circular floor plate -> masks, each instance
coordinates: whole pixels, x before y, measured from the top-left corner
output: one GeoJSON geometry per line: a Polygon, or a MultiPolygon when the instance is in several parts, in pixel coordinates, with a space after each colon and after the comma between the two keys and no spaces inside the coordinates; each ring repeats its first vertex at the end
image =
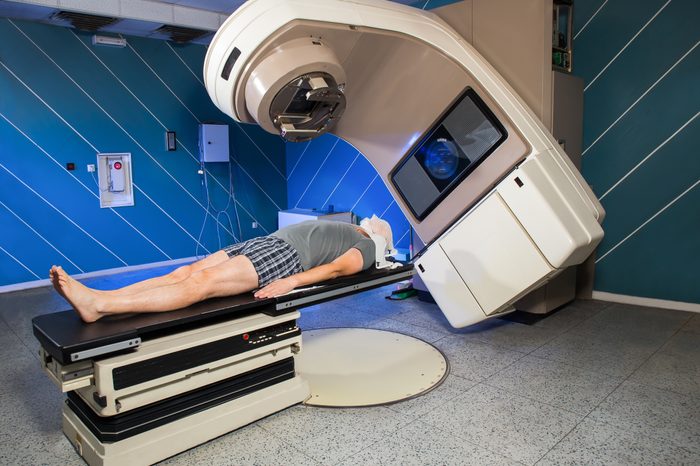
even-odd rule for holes
{"type": "Polygon", "coordinates": [[[383,405],[414,397],[426,392],[439,385],[447,375],[448,363],[443,354],[433,346],[414,337],[382,330],[357,328],[332,328],[304,331],[303,336],[303,349],[297,357],[297,370],[310,384],[311,396],[306,405],[336,407],[353,407],[383,405]]]}

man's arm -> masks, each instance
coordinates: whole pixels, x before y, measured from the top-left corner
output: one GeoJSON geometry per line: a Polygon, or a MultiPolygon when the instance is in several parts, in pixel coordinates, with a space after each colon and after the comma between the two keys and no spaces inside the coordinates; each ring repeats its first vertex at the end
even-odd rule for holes
{"type": "Polygon", "coordinates": [[[355,248],[351,248],[332,262],[328,264],[321,265],[310,269],[273,282],[262,288],[255,293],[255,298],[265,298],[279,296],[289,292],[298,287],[317,283],[336,278],[340,276],[352,275],[362,270],[363,260],[361,252],[355,248]]]}

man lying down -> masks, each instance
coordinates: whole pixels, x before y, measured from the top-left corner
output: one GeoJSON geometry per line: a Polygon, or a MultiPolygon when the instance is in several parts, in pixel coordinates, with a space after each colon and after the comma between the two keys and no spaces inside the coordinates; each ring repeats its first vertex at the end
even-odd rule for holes
{"type": "Polygon", "coordinates": [[[296,288],[359,272],[375,264],[375,243],[370,237],[370,233],[385,238],[388,249],[392,249],[392,233],[388,222],[373,216],[362,221],[360,226],[340,222],[311,220],[283,228],[267,236],[259,237],[229,246],[191,264],[180,267],[168,274],[146,280],[112,291],[95,290],[87,287],[71,277],[59,266],[51,266],[50,278],[54,287],[73,307],[85,322],[92,322],[110,314],[157,312],[176,310],[209,298],[235,295],[256,290],[255,298],[267,298],[285,294],[296,288]]]}

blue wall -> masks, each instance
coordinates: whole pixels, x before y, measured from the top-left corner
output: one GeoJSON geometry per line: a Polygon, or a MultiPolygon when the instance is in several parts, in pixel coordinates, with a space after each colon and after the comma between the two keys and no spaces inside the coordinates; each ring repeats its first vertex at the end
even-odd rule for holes
{"type": "Polygon", "coordinates": [[[700,275],[697,270],[700,257],[700,139],[700,27],[700,3],[695,0],[650,0],[642,2],[630,0],[576,0],[574,56],[574,72],[585,79],[584,143],[583,172],[609,215],[604,224],[606,235],[597,252],[595,290],[613,293],[688,302],[700,303],[700,275]]]}
{"type": "Polygon", "coordinates": [[[361,217],[366,217],[374,214],[390,222],[394,235],[395,247],[407,249],[409,244],[409,224],[374,169],[364,156],[347,143],[332,135],[325,135],[306,143],[287,143],[288,204],[290,208],[301,208],[325,210],[332,204],[334,211],[350,211],[361,217]]]}
{"type": "Polygon", "coordinates": [[[205,46],[179,46],[163,41],[128,36],[129,47],[121,49],[91,46],[90,37],[68,29],[0,18],[0,286],[45,278],[51,264],[61,264],[72,274],[194,256],[205,216],[209,210],[198,252],[204,255],[239,237],[248,238],[276,230],[277,211],[287,205],[284,143],[254,126],[236,124],[213,106],[200,80],[205,46]],[[101,210],[95,181],[85,166],[95,162],[97,152],[132,152],[135,206],[101,210]],[[232,168],[237,203],[228,205],[228,217],[213,213],[226,207],[229,176],[227,164],[209,165],[210,209],[198,170],[197,127],[202,120],[224,122],[230,125],[232,168]],[[177,131],[178,149],[174,152],[164,151],[165,129],[177,131]],[[76,171],[66,171],[66,162],[75,162],[76,171]],[[235,213],[240,213],[241,233],[235,213]]]}

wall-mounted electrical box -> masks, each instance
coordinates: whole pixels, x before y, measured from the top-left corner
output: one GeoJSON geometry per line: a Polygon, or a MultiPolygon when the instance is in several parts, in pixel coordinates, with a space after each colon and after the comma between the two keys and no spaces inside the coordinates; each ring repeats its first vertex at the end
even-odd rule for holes
{"type": "Polygon", "coordinates": [[[199,124],[199,138],[200,162],[229,162],[229,129],[228,125],[222,124],[199,124]]]}
{"type": "Polygon", "coordinates": [[[98,182],[100,197],[100,206],[103,208],[126,206],[130,206],[134,205],[131,158],[131,153],[101,153],[97,155],[97,162],[98,182]]]}

